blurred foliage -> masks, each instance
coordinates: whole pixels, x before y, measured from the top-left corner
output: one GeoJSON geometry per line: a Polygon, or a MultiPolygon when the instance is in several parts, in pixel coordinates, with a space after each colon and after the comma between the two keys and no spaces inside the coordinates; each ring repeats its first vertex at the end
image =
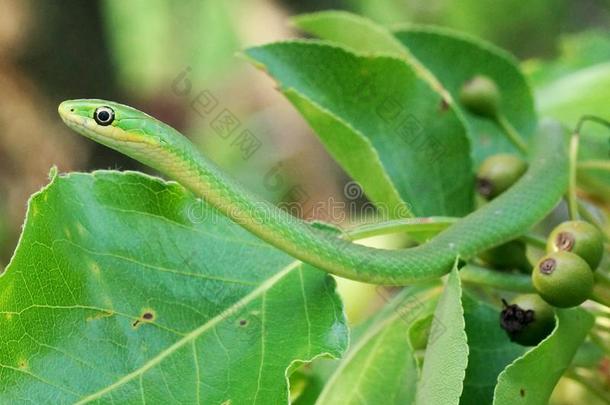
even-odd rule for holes
{"type": "MultiPolygon", "coordinates": [[[[535,86],[537,106],[542,115],[556,118],[570,128],[574,128],[579,119],[584,115],[595,115],[606,119],[610,119],[610,58],[610,32],[595,30],[562,37],[560,57],[548,62],[537,60],[528,61],[525,65],[535,86]]],[[[610,132],[608,128],[594,123],[589,123],[583,126],[578,158],[605,161],[610,157],[610,132]]],[[[610,197],[610,182],[606,171],[588,168],[579,170],[578,175],[580,186],[590,194],[606,198],[610,197]]]]}
{"type": "Polygon", "coordinates": [[[141,0],[128,1],[108,0],[102,3],[104,20],[119,83],[127,91],[145,95],[155,93],[172,81],[179,72],[185,69],[185,61],[192,69],[193,77],[198,80],[194,85],[200,85],[212,79],[221,72],[227,73],[226,69],[231,69],[233,54],[241,48],[236,33],[236,25],[235,12],[243,1],[239,0],[218,1],[214,0],[191,0],[179,1],[155,0],[151,1],[141,0]]]}
{"type": "Polygon", "coordinates": [[[402,23],[406,21],[413,22],[437,24],[449,27],[481,37],[513,52],[519,56],[549,56],[555,54],[558,35],[565,30],[578,30],[595,26],[603,26],[607,28],[610,11],[607,0],[591,0],[572,2],[565,0],[534,0],[524,3],[518,0],[464,0],[460,1],[444,0],[390,0],[386,1],[364,0],[344,0],[347,4],[355,10],[380,22],[389,24],[402,23]]]}
{"type": "Polygon", "coordinates": [[[547,61],[537,58],[526,61],[523,65],[524,70],[528,73],[532,83],[538,87],[548,84],[568,74],[593,65],[610,61],[610,32],[599,29],[590,30],[561,37],[559,48],[559,57],[553,60],[547,61]]]}
{"type": "Polygon", "coordinates": [[[95,94],[100,98],[114,98],[118,96],[115,86],[115,75],[101,18],[101,12],[96,2],[84,2],[76,0],[66,0],[61,2],[45,2],[23,1],[20,6],[31,21],[30,25],[21,27],[26,38],[23,47],[15,50],[16,61],[20,70],[36,83],[48,99],[54,104],[70,97],[83,97],[89,94],[95,94]]]}

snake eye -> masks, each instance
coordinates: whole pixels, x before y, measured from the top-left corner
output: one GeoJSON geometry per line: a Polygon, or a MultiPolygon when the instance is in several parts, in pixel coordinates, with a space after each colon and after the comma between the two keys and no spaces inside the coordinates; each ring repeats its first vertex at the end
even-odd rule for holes
{"type": "Polygon", "coordinates": [[[106,106],[102,106],[97,108],[94,113],[94,119],[99,125],[103,126],[107,126],[111,124],[114,120],[115,116],[114,112],[112,108],[106,106]]]}

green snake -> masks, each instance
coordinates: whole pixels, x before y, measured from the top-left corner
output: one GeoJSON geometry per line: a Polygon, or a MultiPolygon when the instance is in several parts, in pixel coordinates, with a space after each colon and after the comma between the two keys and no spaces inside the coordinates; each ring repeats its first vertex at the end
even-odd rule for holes
{"type": "Polygon", "coordinates": [[[225,176],[221,170],[203,156],[187,138],[166,124],[134,108],[109,101],[89,99],[64,101],[59,107],[59,113],[64,122],[76,132],[139,161],[175,180],[237,223],[265,241],[304,262],[330,273],[347,278],[376,284],[403,285],[439,277],[449,272],[458,257],[466,260],[483,251],[518,237],[542,219],[558,203],[568,186],[568,159],[564,130],[556,122],[543,122],[532,140],[528,171],[507,191],[481,208],[464,217],[425,243],[408,249],[385,250],[362,246],[340,238],[339,234],[313,226],[249,192],[234,180],[225,176]]]}

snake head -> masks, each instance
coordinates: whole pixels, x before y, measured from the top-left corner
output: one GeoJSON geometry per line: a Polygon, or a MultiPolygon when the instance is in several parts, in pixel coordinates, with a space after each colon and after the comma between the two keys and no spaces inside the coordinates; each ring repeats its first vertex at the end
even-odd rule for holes
{"type": "Polygon", "coordinates": [[[59,114],[66,125],[80,134],[104,145],[130,155],[137,155],[143,146],[157,146],[167,142],[160,137],[164,132],[161,127],[167,127],[166,125],[146,114],[131,107],[110,101],[93,99],[77,99],[62,102],[58,109],[59,114]]]}

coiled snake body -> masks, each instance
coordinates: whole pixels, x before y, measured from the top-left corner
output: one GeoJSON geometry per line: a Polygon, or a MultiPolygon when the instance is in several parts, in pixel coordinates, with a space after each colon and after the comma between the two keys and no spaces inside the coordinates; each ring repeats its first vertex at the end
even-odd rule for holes
{"type": "Polygon", "coordinates": [[[176,130],[148,115],[131,107],[104,100],[69,100],[59,105],[59,113],[66,124],[78,133],[127,155],[155,169],[180,183],[252,233],[296,258],[330,273],[356,280],[377,284],[404,285],[441,276],[450,271],[457,257],[468,259],[483,251],[520,236],[552,210],[566,190],[568,183],[568,159],[563,129],[555,122],[546,122],[541,125],[530,146],[529,169],[513,187],[483,207],[463,218],[424,244],[409,249],[383,250],[361,246],[339,238],[335,233],[316,228],[250,193],[233,180],[228,178],[212,163],[202,156],[192,144],[176,130]]]}

